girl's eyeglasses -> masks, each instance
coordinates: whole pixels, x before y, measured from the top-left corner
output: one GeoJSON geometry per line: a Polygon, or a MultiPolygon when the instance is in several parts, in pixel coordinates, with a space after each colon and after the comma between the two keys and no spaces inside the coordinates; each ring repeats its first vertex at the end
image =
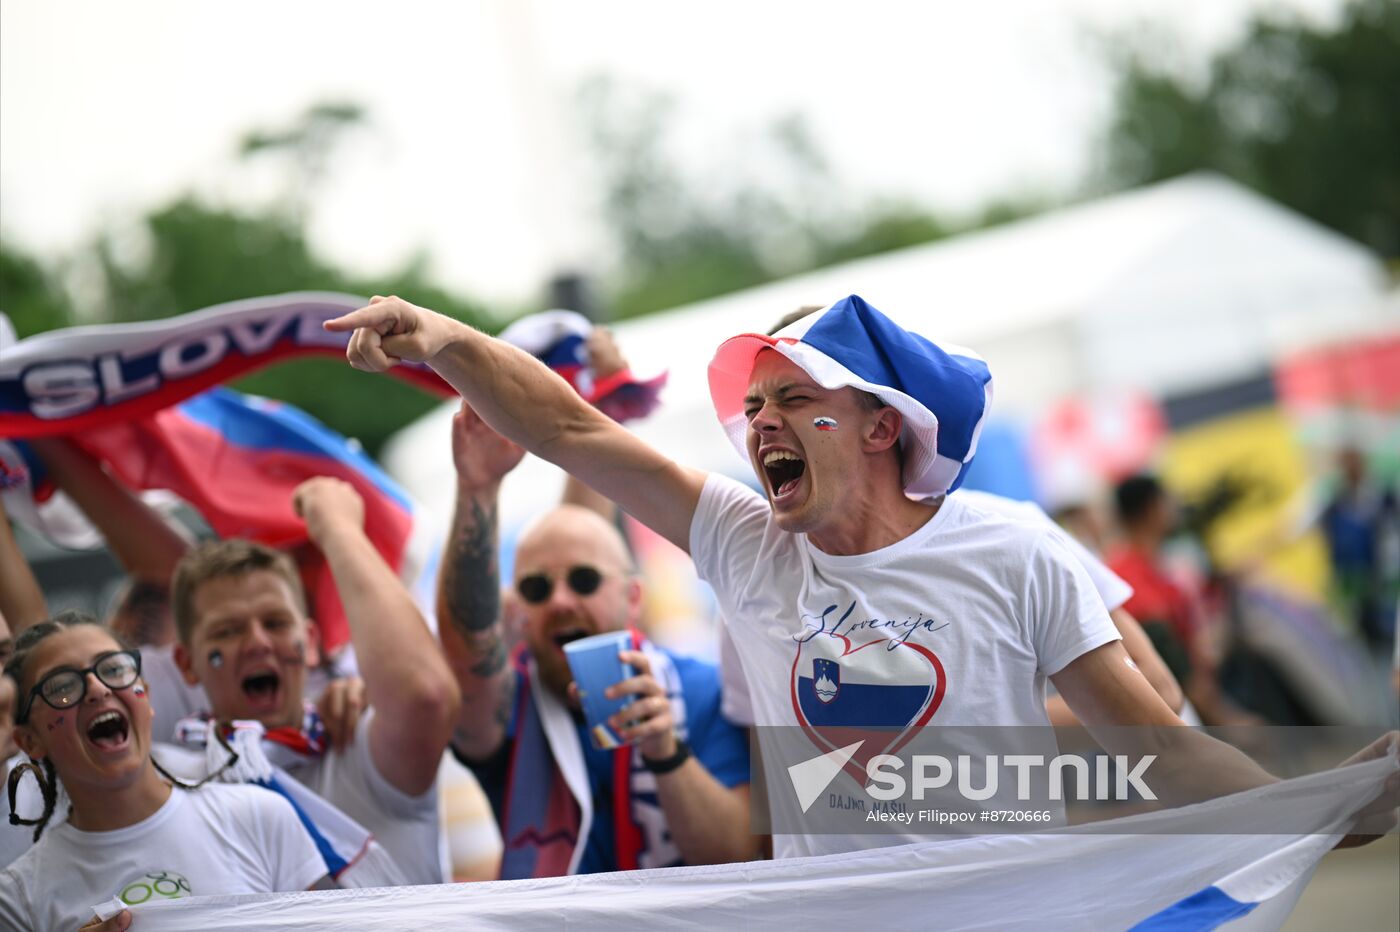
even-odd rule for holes
{"type": "Polygon", "coordinates": [[[40,698],[53,709],[62,710],[75,706],[85,697],[89,673],[93,674],[106,686],[115,690],[131,687],[140,676],[141,660],[139,652],[132,650],[118,650],[104,653],[98,656],[92,665],[84,669],[65,668],[50,672],[30,690],[16,720],[16,724],[24,724],[27,720],[35,699],[40,698]]]}

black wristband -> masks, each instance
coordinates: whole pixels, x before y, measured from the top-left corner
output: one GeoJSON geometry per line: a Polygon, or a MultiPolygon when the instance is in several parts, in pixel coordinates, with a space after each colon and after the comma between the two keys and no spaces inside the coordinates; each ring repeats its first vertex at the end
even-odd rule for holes
{"type": "Polygon", "coordinates": [[[691,751],[689,746],[682,738],[676,737],[676,750],[671,756],[658,760],[652,760],[641,754],[641,761],[646,770],[655,775],[664,775],[677,769],[685,763],[691,756],[691,751]]]}

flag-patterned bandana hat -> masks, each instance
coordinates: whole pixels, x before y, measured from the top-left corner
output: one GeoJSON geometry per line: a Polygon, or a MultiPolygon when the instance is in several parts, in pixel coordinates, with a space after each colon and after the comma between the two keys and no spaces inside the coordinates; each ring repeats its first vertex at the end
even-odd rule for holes
{"type": "Polygon", "coordinates": [[[901,442],[905,494],[915,498],[937,496],[957,489],[972,461],[993,395],[992,377],[984,361],[970,350],[949,345],[941,346],[904,329],[854,294],[783,328],[774,335],[743,334],[724,341],[709,366],[709,386],[717,415],[740,456],[748,459],[744,402],[757,353],[772,348],[794,363],[825,389],[850,387],[869,392],[900,412],[904,421],[901,442]]]}
{"type": "Polygon", "coordinates": [[[668,380],[665,372],[647,379],[637,378],[628,367],[600,378],[595,372],[586,345],[594,325],[584,316],[574,311],[549,310],[527,316],[510,325],[498,337],[533,355],[566,380],[584,399],[615,420],[622,422],[647,416],[659,405],[659,392],[668,380]]]}

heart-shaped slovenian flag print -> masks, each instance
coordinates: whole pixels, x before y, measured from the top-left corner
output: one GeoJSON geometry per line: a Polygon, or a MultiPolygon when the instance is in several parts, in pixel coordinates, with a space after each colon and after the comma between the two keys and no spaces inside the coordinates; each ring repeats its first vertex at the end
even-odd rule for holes
{"type": "Polygon", "coordinates": [[[824,753],[864,740],[862,745],[846,765],[846,770],[864,786],[867,761],[877,754],[894,754],[931,720],[947,691],[944,667],[935,653],[925,645],[888,637],[857,641],[840,634],[819,631],[798,640],[791,676],[791,695],[794,712],[808,737],[824,753]]]}

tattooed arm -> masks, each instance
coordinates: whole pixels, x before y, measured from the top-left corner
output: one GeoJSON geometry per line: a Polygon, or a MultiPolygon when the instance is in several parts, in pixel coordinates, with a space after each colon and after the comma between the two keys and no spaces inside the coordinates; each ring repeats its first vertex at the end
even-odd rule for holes
{"type": "Polygon", "coordinates": [[[439,578],[438,601],[439,634],[448,662],[457,680],[462,700],[452,744],[459,754],[471,760],[486,760],[502,745],[516,682],[509,669],[508,655],[514,640],[504,619],[498,556],[498,494],[501,480],[523,459],[523,449],[492,431],[465,403],[453,419],[453,452],[458,481],[456,508],[439,578]]]}

